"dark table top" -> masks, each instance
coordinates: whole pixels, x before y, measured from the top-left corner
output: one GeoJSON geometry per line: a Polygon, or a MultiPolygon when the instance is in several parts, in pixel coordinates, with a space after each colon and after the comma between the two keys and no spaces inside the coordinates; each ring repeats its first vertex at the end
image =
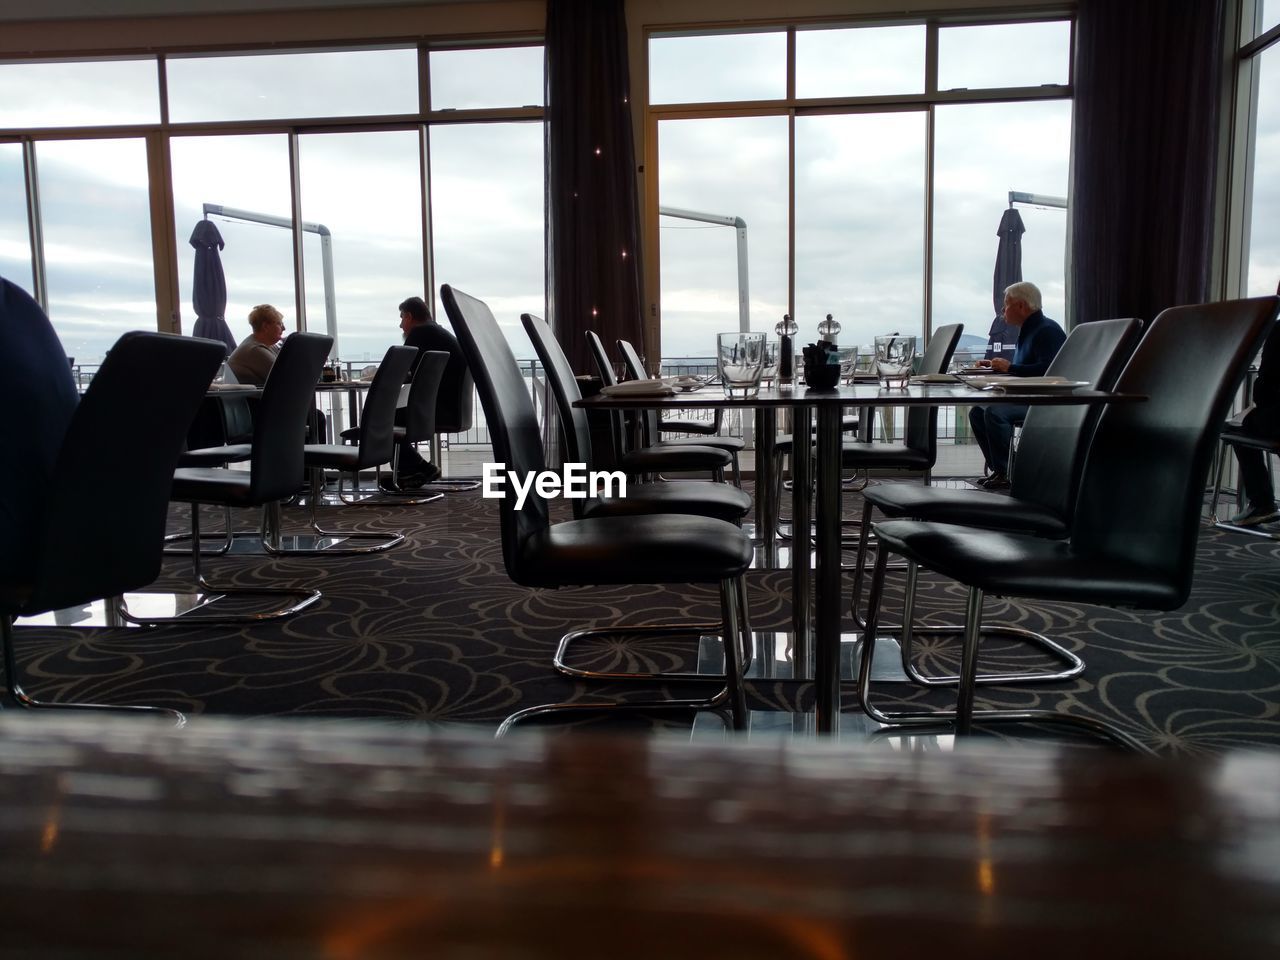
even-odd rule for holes
{"type": "Polygon", "coordinates": [[[1,955],[22,957],[431,958],[783,958],[1272,957],[1280,955],[1280,755],[1262,754],[1164,762],[1093,750],[966,744],[964,750],[917,752],[815,741],[684,743],[661,739],[520,735],[501,741],[385,725],[197,718],[183,731],[138,721],[0,716],[1,955]]]}
{"type": "Polygon", "coordinates": [[[883,389],[876,383],[858,383],[825,390],[810,389],[802,386],[783,391],[773,386],[761,388],[757,396],[752,398],[726,398],[721,387],[716,385],[667,396],[607,396],[599,394],[579,400],[574,406],[589,408],[668,408],[751,407],[914,406],[983,405],[997,403],[1050,405],[1144,401],[1143,395],[1081,389],[1065,392],[1019,390],[1015,382],[1020,378],[1011,377],[1001,390],[980,390],[961,384],[911,384],[905,389],[883,389]]]}

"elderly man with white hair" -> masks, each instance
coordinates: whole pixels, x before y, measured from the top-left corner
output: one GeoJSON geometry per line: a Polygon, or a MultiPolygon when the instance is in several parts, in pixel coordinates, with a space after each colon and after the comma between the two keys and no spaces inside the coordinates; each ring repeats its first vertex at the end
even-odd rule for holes
{"type": "MultiPolygon", "coordinates": [[[[1003,316],[1007,325],[1019,329],[1013,360],[998,357],[978,362],[998,373],[1007,373],[1013,376],[1039,376],[1044,374],[1066,338],[1063,327],[1043,314],[1041,292],[1033,283],[1022,281],[1011,285],[1004,290],[1003,316]]],[[[972,482],[989,491],[1006,489],[1011,485],[1007,475],[1010,448],[1014,427],[1025,419],[1027,406],[1018,403],[971,407],[969,417],[972,432],[985,457],[988,476],[972,482]]]]}

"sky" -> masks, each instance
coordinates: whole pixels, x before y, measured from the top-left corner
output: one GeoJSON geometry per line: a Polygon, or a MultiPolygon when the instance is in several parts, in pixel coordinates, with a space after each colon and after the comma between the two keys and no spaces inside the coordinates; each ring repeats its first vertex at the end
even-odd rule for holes
{"type": "MultiPolygon", "coordinates": [[[[805,341],[828,312],[842,325],[841,342],[867,345],[878,332],[920,332],[924,305],[926,130],[923,112],[798,115],[795,130],[795,314],[805,341]]],[[[662,103],[777,97],[785,93],[785,37],[774,32],[707,38],[654,38],[650,44],[651,96],[658,110],[659,205],[743,218],[747,225],[749,326],[772,333],[788,297],[788,135],[785,115],[691,119],[661,114],[662,103]]],[[[339,357],[354,362],[374,361],[399,337],[396,304],[409,295],[423,295],[422,190],[417,132],[306,133],[300,141],[302,217],[331,231],[339,357]]],[[[105,140],[38,144],[51,315],[69,354],[92,363],[124,329],[154,328],[154,286],[143,141],[105,140]]],[[[533,356],[517,318],[544,310],[542,127],[538,122],[438,125],[429,132],[432,233],[437,277],[488,301],[521,356],[533,356]]],[[[1066,195],[1071,113],[1065,100],[1029,103],[939,106],[935,114],[933,323],[962,322],[983,340],[994,313],[991,290],[997,227],[1011,191],[1066,195]]],[[[416,55],[412,50],[172,60],[169,79],[172,119],[193,121],[416,111],[416,55]]],[[[286,136],[175,136],[171,148],[183,329],[192,328],[190,234],[207,202],[287,218],[290,211],[286,136]]],[[[659,221],[663,357],[710,356],[716,333],[739,328],[736,233],[733,229],[666,216],[659,221]]],[[[0,66],[0,125],[153,122],[159,115],[154,63],[112,63],[0,66]]],[[[802,96],[908,94],[923,89],[923,29],[904,27],[799,32],[796,87],[802,96]]],[[[944,29],[940,41],[940,87],[1066,82],[1066,27],[1049,25],[944,29]],[[1026,55],[1015,63],[1000,55],[1013,30],[1026,55]]],[[[295,323],[290,236],[283,228],[214,216],[225,242],[229,326],[237,338],[247,335],[246,313],[255,303],[274,302],[295,323]]],[[[432,52],[432,93],[437,108],[520,106],[541,102],[541,50],[432,52]]],[[[1043,287],[1046,313],[1062,320],[1066,216],[1060,209],[1022,206],[1024,276],[1043,287]]],[[[0,273],[29,287],[30,270],[20,148],[0,143],[0,273]]],[[[1255,182],[1250,291],[1269,292],[1280,275],[1280,180],[1260,176],[1255,182]]],[[[1280,163],[1280,48],[1264,54],[1257,150],[1260,170],[1280,163]]],[[[307,327],[325,330],[326,310],[319,237],[305,235],[307,327]]]]}

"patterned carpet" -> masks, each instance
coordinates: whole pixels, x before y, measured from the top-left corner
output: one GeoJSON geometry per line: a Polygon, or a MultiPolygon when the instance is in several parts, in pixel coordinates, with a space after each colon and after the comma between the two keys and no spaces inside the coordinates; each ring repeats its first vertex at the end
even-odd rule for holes
{"type": "MultiPolygon", "coordinates": [[[[325,524],[352,530],[405,530],[409,540],[389,553],[343,558],[209,559],[205,570],[216,583],[317,586],[325,596],[316,606],[285,623],[237,628],[168,627],[156,630],[25,628],[17,634],[20,669],[29,692],[47,699],[167,705],[189,713],[380,718],[405,722],[476,725],[491,730],[506,716],[531,704],[705,694],[708,685],[577,682],[555,675],[549,661],[559,636],[571,627],[616,622],[632,624],[716,619],[718,602],[711,588],[610,588],[534,591],[513,586],[502,570],[495,509],[473,491],[420,507],[389,506],[323,511],[325,524]]],[[[1240,745],[1280,746],[1280,543],[1206,530],[1202,533],[1194,594],[1183,610],[1163,614],[988,599],[986,617],[1048,633],[1085,658],[1083,677],[1053,686],[981,689],[978,703],[1043,707],[1110,720],[1162,753],[1209,754],[1240,745]]],[[[590,646],[578,662],[599,667],[689,666],[696,641],[638,638],[590,646]]],[[[789,623],[789,573],[755,570],[748,577],[753,627],[774,629],[789,623]]],[[[934,623],[960,620],[965,594],[956,584],[922,574],[919,612],[934,623]]],[[[753,707],[808,705],[810,684],[760,679],[750,684],[753,707]]],[[[883,703],[949,703],[949,693],[884,684],[883,703]]],[[[920,662],[929,669],[954,668],[954,643],[932,640],[920,644],[920,662]]],[[[688,729],[689,714],[590,721],[631,727],[688,729]]],[[[172,557],[161,585],[179,586],[188,562],[172,557]]],[[[302,529],[304,511],[286,510],[286,528],[302,529]]],[[[900,578],[891,576],[889,611],[901,600],[900,578]]],[[[845,710],[857,710],[853,684],[844,685],[845,710]]],[[[861,507],[856,497],[848,497],[850,516],[861,507]]],[[[175,530],[186,521],[175,508],[175,530]]]]}

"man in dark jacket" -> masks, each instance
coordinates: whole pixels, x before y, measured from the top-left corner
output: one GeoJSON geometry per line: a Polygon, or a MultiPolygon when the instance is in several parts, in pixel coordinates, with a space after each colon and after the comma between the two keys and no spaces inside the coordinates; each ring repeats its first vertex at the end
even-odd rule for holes
{"type": "MultiPolygon", "coordinates": [[[[1025,377],[1044,375],[1066,338],[1065,332],[1056,322],[1045,316],[1041,309],[1041,293],[1034,284],[1023,281],[1011,285],[1005,290],[1003,312],[1006,325],[1019,331],[1012,361],[1001,357],[980,361],[978,365],[990,367],[993,372],[1025,377]]],[[[989,490],[1007,490],[1011,483],[1006,475],[1014,427],[1025,419],[1028,407],[1022,403],[971,407],[969,417],[972,432],[984,455],[989,474],[974,484],[989,490]]]]}
{"type": "MultiPolygon", "coordinates": [[[[418,348],[418,353],[405,382],[411,382],[419,361],[429,351],[443,351],[450,354],[440,386],[440,396],[446,396],[457,389],[466,369],[466,361],[453,334],[435,322],[424,300],[419,297],[410,297],[399,305],[400,323],[405,345],[418,348]]],[[[399,484],[402,489],[418,488],[441,477],[441,469],[421,456],[413,444],[405,440],[400,443],[399,464],[399,484]]],[[[396,413],[396,424],[405,425],[407,412],[404,407],[396,413]]]]}
{"type": "MultiPolygon", "coordinates": [[[[1252,392],[1253,406],[1246,411],[1240,423],[1242,433],[1269,440],[1280,439],[1280,326],[1274,326],[1264,344],[1252,392]]],[[[1266,454],[1261,450],[1248,447],[1234,446],[1239,466],[1240,479],[1245,495],[1244,510],[1231,518],[1231,523],[1242,526],[1255,526],[1279,518],[1271,479],[1266,468],[1266,454]]]]}

